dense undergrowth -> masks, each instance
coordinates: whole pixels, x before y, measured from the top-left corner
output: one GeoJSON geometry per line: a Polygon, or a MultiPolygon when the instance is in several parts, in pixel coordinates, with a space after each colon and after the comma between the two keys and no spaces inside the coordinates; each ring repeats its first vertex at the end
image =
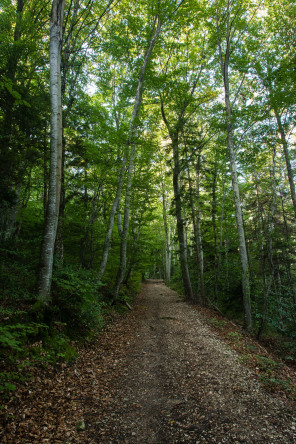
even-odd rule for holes
{"type": "Polygon", "coordinates": [[[111,313],[116,311],[121,313],[129,309],[125,303],[130,303],[140,288],[141,274],[135,274],[131,279],[128,287],[124,286],[115,305],[111,303],[112,288],[96,280],[94,272],[86,269],[56,264],[54,271],[52,286],[52,299],[50,305],[45,307],[36,300],[35,286],[36,272],[36,264],[29,254],[18,254],[15,250],[1,250],[2,256],[0,278],[2,285],[0,313],[0,393],[5,398],[30,377],[30,368],[37,366],[55,366],[63,362],[72,362],[78,355],[77,349],[79,345],[91,340],[98,335],[106,323],[112,319],[111,313]]]}

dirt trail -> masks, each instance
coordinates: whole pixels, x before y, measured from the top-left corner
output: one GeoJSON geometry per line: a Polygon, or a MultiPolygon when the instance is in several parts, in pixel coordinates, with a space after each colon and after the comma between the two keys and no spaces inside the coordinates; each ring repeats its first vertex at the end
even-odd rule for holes
{"type": "Polygon", "coordinates": [[[13,424],[8,424],[8,438],[4,438],[3,442],[20,443],[128,443],[133,444],[160,443],[256,443],[283,444],[296,442],[296,422],[293,418],[287,404],[265,392],[256,381],[252,373],[241,364],[236,353],[232,351],[206,326],[198,312],[179,299],[176,293],[167,288],[161,281],[149,281],[144,284],[134,310],[106,331],[100,339],[96,348],[88,349],[74,365],[61,371],[54,380],[40,381],[38,393],[28,390],[13,424]],[[38,408],[29,407],[37,396],[39,404],[38,408]],[[83,430],[77,431],[77,422],[83,420],[83,430]],[[55,419],[54,424],[48,415],[48,408],[55,419]],[[39,414],[38,432],[34,425],[37,420],[39,414]],[[55,387],[50,392],[47,387],[55,387]],[[58,389],[60,396],[55,396],[58,389]]]}
{"type": "Polygon", "coordinates": [[[104,433],[100,435],[99,428],[94,428],[92,435],[93,442],[130,443],[280,443],[296,442],[295,422],[291,418],[284,404],[265,393],[252,377],[251,372],[240,364],[235,353],[227,349],[226,345],[217,338],[202,321],[195,310],[180,300],[175,293],[166,287],[162,282],[150,281],[144,285],[138,301],[137,316],[139,323],[136,333],[136,339],[120,363],[120,373],[110,389],[112,400],[103,417],[104,433]]]}

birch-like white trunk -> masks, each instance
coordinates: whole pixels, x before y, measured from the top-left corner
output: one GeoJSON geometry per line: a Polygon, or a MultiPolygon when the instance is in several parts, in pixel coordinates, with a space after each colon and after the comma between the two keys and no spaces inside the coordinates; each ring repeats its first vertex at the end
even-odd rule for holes
{"type": "Polygon", "coordinates": [[[179,143],[177,135],[171,135],[173,150],[174,167],[173,170],[173,187],[174,191],[175,205],[177,224],[177,231],[179,244],[180,254],[180,261],[182,277],[183,284],[185,295],[188,299],[193,300],[193,293],[189,271],[188,265],[187,254],[187,245],[186,241],[185,232],[184,222],[182,214],[182,207],[180,187],[179,180],[180,172],[179,149],[179,143]]]}
{"type": "Polygon", "coordinates": [[[128,135],[123,159],[119,176],[117,190],[115,198],[113,202],[110,214],[108,228],[105,239],[103,250],[102,258],[97,278],[99,281],[104,274],[107,263],[111,244],[110,245],[116,211],[120,202],[123,185],[125,176],[126,164],[129,156],[126,193],[124,215],[121,240],[120,262],[114,289],[114,297],[117,297],[121,283],[123,280],[126,267],[126,257],[127,239],[129,223],[130,192],[132,173],[134,165],[135,151],[133,140],[137,124],[136,121],[139,111],[142,99],[142,92],[146,68],[152,52],[153,48],[160,33],[162,23],[158,20],[155,28],[156,19],[154,24],[155,30],[149,44],[149,46],[145,54],[141,70],[136,92],[134,105],[130,121],[128,135]]]}
{"type": "Polygon", "coordinates": [[[129,130],[127,139],[126,146],[130,148],[130,152],[127,175],[127,181],[125,198],[124,215],[121,240],[120,253],[120,260],[114,288],[114,298],[117,298],[122,281],[123,281],[126,270],[127,254],[127,246],[129,223],[130,206],[131,198],[132,179],[136,150],[134,139],[137,126],[137,120],[142,100],[142,96],[145,72],[154,46],[160,33],[162,24],[161,20],[155,20],[154,27],[154,31],[150,41],[149,46],[145,54],[139,77],[133,110],[129,126],[129,130]]]}
{"type": "Polygon", "coordinates": [[[185,295],[188,299],[193,300],[193,293],[187,258],[187,246],[184,223],[182,211],[182,205],[180,187],[180,170],[179,147],[179,133],[181,125],[181,121],[185,111],[186,105],[178,120],[178,123],[173,127],[170,126],[165,113],[163,101],[161,99],[161,111],[163,120],[166,126],[172,143],[173,155],[173,185],[175,205],[177,231],[180,254],[180,260],[182,280],[185,295]]]}
{"type": "Polygon", "coordinates": [[[196,166],[196,190],[197,194],[196,201],[196,219],[195,234],[197,251],[198,263],[199,278],[200,282],[199,281],[201,301],[203,305],[208,305],[208,300],[205,289],[204,280],[204,260],[202,240],[201,231],[201,223],[200,200],[200,153],[198,159],[196,166]]]}
{"type": "MultiPolygon", "coordinates": [[[[203,268],[203,255],[201,237],[200,227],[201,225],[200,221],[199,200],[199,179],[197,179],[197,210],[196,210],[193,196],[192,183],[190,171],[189,166],[187,166],[187,171],[189,187],[189,200],[191,212],[193,228],[194,240],[194,244],[196,255],[197,264],[199,280],[199,291],[197,295],[197,302],[201,305],[204,301],[204,291],[203,268]]],[[[199,169],[196,167],[197,175],[199,174],[199,169]]]]}
{"type": "MultiPolygon", "coordinates": [[[[274,141],[273,146],[273,162],[272,175],[273,183],[272,187],[273,191],[273,195],[268,223],[268,229],[267,248],[270,271],[269,279],[266,278],[265,263],[263,272],[264,282],[264,300],[262,317],[260,321],[259,328],[257,334],[257,339],[260,339],[266,320],[268,312],[269,301],[271,289],[273,284],[275,271],[274,267],[273,254],[273,241],[274,221],[274,217],[276,209],[277,193],[277,184],[275,171],[276,163],[276,144],[274,141]]],[[[263,225],[261,205],[260,206],[259,197],[258,187],[256,184],[256,192],[258,205],[259,221],[261,221],[261,227],[262,237],[263,239],[263,225]]]]}
{"type": "Polygon", "coordinates": [[[296,196],[293,171],[291,163],[289,150],[284,127],[282,123],[281,117],[279,113],[276,109],[274,109],[279,131],[280,132],[281,140],[283,147],[286,164],[287,171],[290,189],[291,197],[293,205],[294,213],[296,219],[296,196]]]}
{"type": "Polygon", "coordinates": [[[97,280],[100,281],[105,271],[108,259],[110,249],[111,245],[111,238],[114,224],[115,216],[116,212],[119,207],[123,185],[124,183],[125,174],[127,159],[126,149],[122,160],[118,178],[116,194],[114,198],[110,212],[108,224],[108,228],[106,233],[105,238],[103,249],[102,256],[99,269],[97,276],[97,280]]]}
{"type": "Polygon", "coordinates": [[[230,101],[229,66],[231,38],[229,3],[226,15],[227,33],[225,40],[226,46],[225,52],[223,55],[220,34],[219,20],[217,11],[217,28],[218,46],[221,70],[224,86],[227,130],[227,138],[230,161],[233,193],[237,231],[238,233],[239,249],[242,272],[243,303],[244,311],[244,320],[245,328],[249,330],[252,325],[250,286],[250,276],[249,271],[247,250],[243,222],[239,189],[235,154],[233,138],[232,113],[232,109],[230,101]]]}
{"type": "Polygon", "coordinates": [[[223,238],[223,228],[225,209],[225,178],[224,176],[223,182],[223,186],[222,191],[223,195],[222,204],[222,211],[220,223],[220,236],[219,247],[218,260],[215,279],[215,303],[217,308],[218,306],[218,291],[219,281],[221,266],[222,258],[223,238]]]}
{"type": "Polygon", "coordinates": [[[49,302],[51,286],[54,251],[58,220],[61,180],[62,146],[62,114],[61,91],[61,54],[64,8],[65,0],[53,0],[52,4],[50,26],[50,89],[51,111],[50,159],[50,173],[48,197],[48,201],[45,221],[45,225],[40,258],[38,282],[38,299],[45,304],[49,302]]]}
{"type": "Polygon", "coordinates": [[[242,274],[243,300],[245,324],[246,329],[250,329],[252,325],[250,288],[250,282],[248,260],[247,250],[245,236],[241,206],[236,164],[233,139],[232,117],[229,96],[229,89],[225,86],[225,99],[227,123],[228,147],[230,159],[232,183],[233,194],[235,209],[235,213],[238,236],[239,244],[240,262],[241,260],[242,274]]]}
{"type": "Polygon", "coordinates": [[[167,215],[166,202],[165,190],[163,188],[163,193],[162,197],[163,203],[163,218],[164,224],[165,244],[165,265],[165,279],[168,284],[170,281],[171,270],[170,257],[170,227],[168,223],[167,215]]]}

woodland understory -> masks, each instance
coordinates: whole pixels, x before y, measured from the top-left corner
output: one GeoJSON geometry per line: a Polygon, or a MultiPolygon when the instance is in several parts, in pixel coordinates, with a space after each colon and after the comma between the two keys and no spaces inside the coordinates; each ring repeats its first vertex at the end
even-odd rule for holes
{"type": "MultiPolygon", "coordinates": [[[[53,0],[2,0],[0,7],[0,344],[0,390],[5,400],[10,399],[17,387],[27,382],[26,369],[61,365],[75,360],[81,344],[93,340],[114,315],[128,310],[144,279],[161,279],[188,301],[226,317],[242,330],[233,332],[240,338],[245,334],[272,346],[282,362],[292,366],[296,364],[296,269],[295,236],[296,198],[295,190],[296,6],[291,0],[53,0]]],[[[218,318],[216,327],[223,326],[223,318],[218,318]]]]}

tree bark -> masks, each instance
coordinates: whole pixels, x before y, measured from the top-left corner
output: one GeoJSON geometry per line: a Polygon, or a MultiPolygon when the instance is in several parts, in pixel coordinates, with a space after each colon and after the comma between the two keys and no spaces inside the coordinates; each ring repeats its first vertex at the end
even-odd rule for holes
{"type": "Polygon", "coordinates": [[[162,188],[162,193],[163,215],[164,228],[165,240],[165,279],[168,284],[170,282],[171,270],[171,262],[170,241],[170,228],[168,222],[167,216],[166,199],[164,187],[164,184],[162,184],[163,190],[162,188]]]}
{"type": "Polygon", "coordinates": [[[196,214],[196,226],[195,230],[196,240],[198,259],[198,266],[200,281],[200,289],[201,301],[203,305],[208,305],[208,300],[205,289],[204,280],[204,260],[202,240],[201,231],[201,223],[200,200],[200,153],[199,151],[197,162],[195,166],[196,170],[196,182],[197,196],[196,203],[197,207],[196,214]]]}
{"type": "Polygon", "coordinates": [[[274,109],[275,114],[281,138],[281,140],[283,147],[286,164],[287,171],[290,188],[291,197],[293,205],[295,219],[296,217],[296,197],[293,171],[291,163],[289,150],[287,141],[283,124],[282,125],[281,117],[276,109],[274,109]]]}
{"type": "Polygon", "coordinates": [[[223,225],[224,221],[225,205],[225,178],[224,176],[223,183],[223,192],[222,207],[222,211],[220,223],[220,236],[219,245],[218,260],[216,273],[215,280],[215,303],[218,308],[219,303],[218,292],[220,274],[222,258],[223,238],[223,225]]]}
{"type": "Polygon", "coordinates": [[[221,39],[219,33],[220,31],[217,11],[217,32],[219,56],[224,86],[227,129],[227,138],[230,161],[232,182],[233,195],[235,208],[235,213],[239,244],[239,249],[242,272],[243,301],[244,313],[244,325],[247,330],[251,329],[252,325],[251,303],[250,290],[250,277],[247,252],[243,222],[239,189],[236,164],[233,136],[232,113],[232,109],[230,101],[229,66],[231,40],[230,23],[230,14],[228,8],[226,18],[227,24],[226,47],[224,56],[223,58],[221,39]]]}
{"type": "MultiPolygon", "coordinates": [[[[159,19],[155,19],[153,30],[153,34],[149,42],[149,45],[144,57],[143,63],[141,69],[136,92],[134,105],[130,121],[126,147],[130,152],[127,176],[126,194],[125,198],[124,217],[122,230],[123,230],[120,249],[120,260],[114,288],[114,299],[117,298],[122,281],[123,281],[126,269],[126,256],[128,235],[130,206],[131,195],[132,177],[136,150],[135,147],[135,143],[134,139],[137,126],[137,120],[142,100],[142,96],[145,72],[154,46],[161,30],[162,23],[159,19]]],[[[116,207],[117,209],[118,201],[116,207]]]]}
{"type": "MultiPolygon", "coordinates": [[[[260,339],[265,324],[268,311],[269,299],[271,289],[274,278],[275,271],[274,267],[273,254],[273,241],[274,221],[274,217],[276,209],[277,189],[275,171],[276,148],[276,144],[274,142],[273,153],[272,181],[273,196],[272,200],[268,226],[267,247],[268,257],[270,268],[270,273],[268,281],[265,276],[266,275],[265,266],[263,272],[265,280],[264,284],[264,302],[263,311],[258,330],[257,338],[260,339]]],[[[256,185],[256,191],[259,211],[260,211],[259,194],[256,185]]]]}
{"type": "Polygon", "coordinates": [[[188,267],[187,254],[187,248],[185,235],[184,224],[182,213],[182,205],[180,189],[179,182],[180,171],[179,152],[179,147],[178,134],[173,134],[175,135],[171,135],[173,150],[174,167],[173,168],[173,183],[175,206],[176,215],[177,223],[177,231],[179,244],[180,254],[180,259],[182,278],[185,295],[188,299],[192,300],[194,299],[190,276],[188,267]]]}
{"type": "Polygon", "coordinates": [[[217,181],[217,166],[215,162],[213,174],[212,196],[212,202],[211,207],[213,232],[214,236],[214,269],[216,270],[215,283],[215,302],[217,307],[218,295],[218,288],[216,284],[216,279],[218,267],[218,258],[219,254],[218,249],[217,228],[217,222],[216,224],[217,214],[217,199],[216,195],[217,181]]]}
{"type": "Polygon", "coordinates": [[[182,205],[180,187],[179,181],[180,175],[179,143],[179,133],[182,127],[183,116],[187,106],[186,102],[175,126],[171,128],[166,116],[162,99],[161,100],[161,111],[163,120],[166,126],[172,143],[173,153],[173,181],[174,199],[177,223],[177,231],[180,253],[180,260],[182,280],[185,296],[192,301],[194,298],[188,266],[187,255],[187,246],[182,213],[182,205]]]}
{"type": "MultiPolygon", "coordinates": [[[[193,228],[194,239],[194,243],[196,255],[197,264],[199,280],[199,291],[197,297],[197,302],[203,305],[205,296],[204,289],[203,266],[203,256],[201,239],[200,230],[200,215],[197,215],[197,212],[200,212],[198,207],[196,212],[193,198],[192,183],[189,167],[187,165],[187,172],[189,184],[189,201],[191,212],[193,228]]],[[[199,194],[199,178],[197,181],[197,194],[199,194]]],[[[199,196],[197,199],[199,204],[199,196]]]]}
{"type": "Polygon", "coordinates": [[[127,181],[125,199],[124,214],[122,230],[121,235],[120,260],[115,283],[114,288],[114,299],[116,299],[118,295],[121,283],[122,283],[126,271],[127,253],[127,245],[129,224],[130,204],[131,200],[132,184],[132,178],[134,166],[135,154],[135,145],[133,144],[131,148],[130,156],[127,175],[127,181]]]}
{"type": "Polygon", "coordinates": [[[38,282],[38,299],[45,304],[49,304],[51,286],[54,251],[57,229],[60,199],[62,156],[62,114],[61,91],[61,55],[63,24],[64,10],[65,0],[53,0],[52,4],[50,26],[50,87],[51,109],[51,124],[50,147],[50,171],[48,201],[43,239],[40,258],[38,282]]]}
{"type": "Polygon", "coordinates": [[[110,249],[111,245],[111,239],[114,223],[115,215],[120,202],[122,190],[124,182],[125,172],[127,160],[127,154],[125,149],[124,155],[122,160],[118,178],[116,194],[113,201],[110,212],[108,224],[108,228],[106,233],[105,238],[103,249],[102,256],[99,269],[97,276],[97,280],[100,281],[105,271],[108,259],[110,249]]]}

